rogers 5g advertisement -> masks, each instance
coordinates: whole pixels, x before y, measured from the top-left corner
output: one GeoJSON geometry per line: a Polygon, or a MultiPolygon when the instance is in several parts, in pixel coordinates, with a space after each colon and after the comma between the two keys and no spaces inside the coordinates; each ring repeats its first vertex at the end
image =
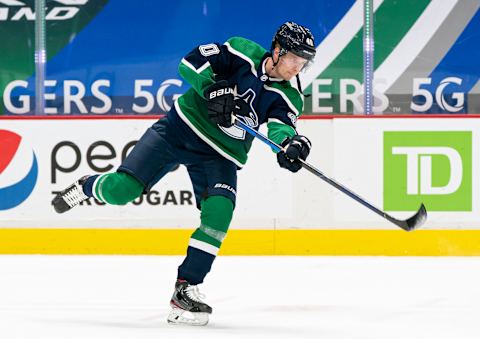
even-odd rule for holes
{"type": "MultiPolygon", "coordinates": [[[[47,0],[45,17],[46,45],[45,79],[36,80],[35,45],[35,0],[0,0],[0,39],[2,46],[0,57],[0,115],[25,116],[40,114],[53,116],[94,115],[161,115],[170,109],[174,100],[190,87],[177,72],[181,59],[196,46],[211,43],[224,43],[229,37],[240,36],[252,40],[269,50],[274,32],[285,21],[295,21],[310,28],[314,34],[317,56],[313,64],[300,75],[305,97],[304,114],[363,114],[363,1],[347,0],[326,1],[304,0],[297,6],[286,0],[265,1],[245,0],[241,4],[219,0],[198,1],[102,0],[47,0]],[[43,96],[44,112],[36,112],[36,94],[43,96]]],[[[374,10],[375,64],[373,84],[374,114],[419,114],[440,113],[453,114],[480,113],[480,34],[480,15],[478,1],[451,1],[383,0],[374,10]]]]}

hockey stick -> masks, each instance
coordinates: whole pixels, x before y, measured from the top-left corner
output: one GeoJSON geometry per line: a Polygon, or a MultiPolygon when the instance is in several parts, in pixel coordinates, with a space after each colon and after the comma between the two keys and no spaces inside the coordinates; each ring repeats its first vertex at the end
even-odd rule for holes
{"type": "MultiPolygon", "coordinates": [[[[386,219],[406,231],[412,231],[424,224],[427,218],[427,212],[423,202],[418,211],[411,217],[405,220],[397,219],[377,208],[358,195],[334,180],[328,177],[319,170],[305,161],[299,159],[303,168],[344,193],[380,216],[386,219]]],[[[250,134],[271,147],[273,151],[277,153],[284,150],[281,146],[272,141],[262,134],[249,126],[236,117],[235,118],[235,125],[243,129],[250,134]]]]}

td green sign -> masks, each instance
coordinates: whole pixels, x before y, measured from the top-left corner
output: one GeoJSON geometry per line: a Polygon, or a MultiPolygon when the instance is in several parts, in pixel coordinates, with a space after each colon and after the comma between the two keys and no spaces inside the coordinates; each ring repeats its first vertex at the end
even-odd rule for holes
{"type": "Polygon", "coordinates": [[[472,135],[471,131],[384,131],[384,190],[383,199],[385,211],[415,211],[423,201],[428,211],[472,211],[472,135]]]}

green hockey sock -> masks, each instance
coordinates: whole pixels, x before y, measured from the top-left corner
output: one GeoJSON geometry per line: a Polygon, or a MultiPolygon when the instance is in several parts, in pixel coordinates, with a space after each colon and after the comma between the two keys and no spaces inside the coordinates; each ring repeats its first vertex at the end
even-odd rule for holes
{"type": "Polygon", "coordinates": [[[213,255],[217,255],[219,249],[225,237],[233,215],[233,203],[229,198],[217,195],[219,196],[211,196],[201,201],[201,224],[192,235],[190,241],[189,246],[202,250],[213,255]]]}
{"type": "Polygon", "coordinates": [[[122,172],[114,172],[99,176],[93,186],[93,195],[99,200],[106,203],[114,205],[124,205],[140,196],[144,190],[144,186],[139,181],[129,174],[122,172]]]}

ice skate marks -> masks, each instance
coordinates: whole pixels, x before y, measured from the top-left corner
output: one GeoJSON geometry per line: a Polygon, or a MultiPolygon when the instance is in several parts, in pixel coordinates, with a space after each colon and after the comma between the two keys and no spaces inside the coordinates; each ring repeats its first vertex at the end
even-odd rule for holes
{"type": "Polygon", "coordinates": [[[31,194],[35,186],[38,175],[38,165],[35,153],[32,148],[23,141],[22,137],[16,133],[6,130],[0,130],[0,210],[7,210],[16,207],[25,201],[31,194]]]}

